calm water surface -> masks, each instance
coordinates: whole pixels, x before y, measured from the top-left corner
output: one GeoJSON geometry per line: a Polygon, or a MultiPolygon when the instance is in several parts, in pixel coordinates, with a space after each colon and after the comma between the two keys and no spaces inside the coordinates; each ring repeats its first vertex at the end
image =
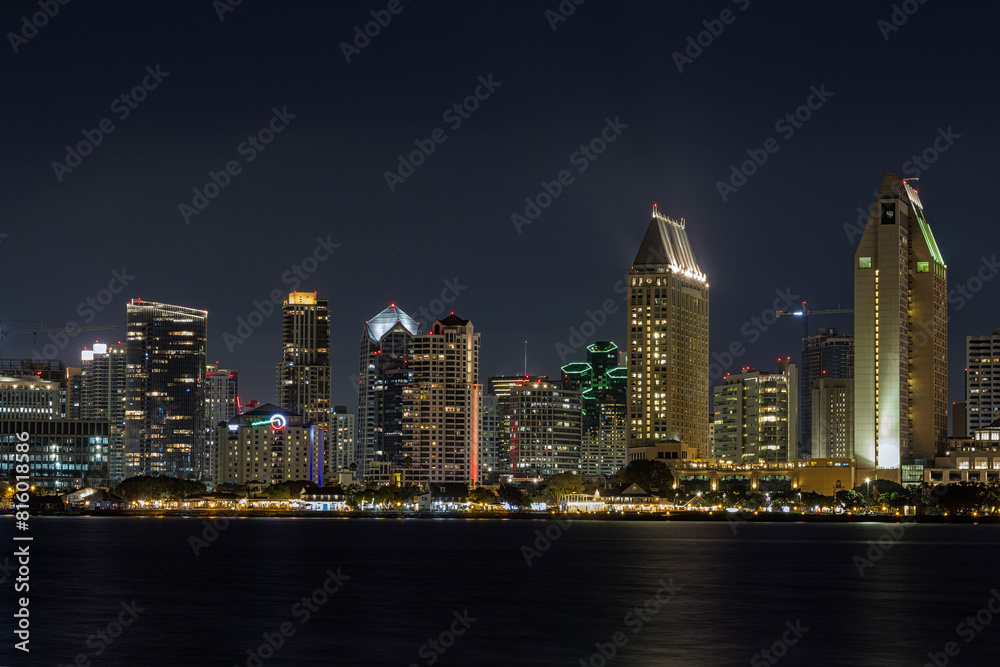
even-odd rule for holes
{"type": "MultiPolygon", "coordinates": [[[[91,665],[130,666],[438,665],[447,666],[604,664],[595,643],[610,651],[616,634],[620,644],[606,665],[924,665],[950,641],[959,649],[948,665],[996,665],[1000,654],[1000,618],[974,633],[957,625],[984,607],[1000,584],[1000,526],[907,525],[898,541],[887,536],[887,525],[743,524],[735,530],[727,523],[574,522],[563,532],[554,522],[523,520],[236,519],[196,555],[189,538],[203,534],[203,519],[34,517],[30,586],[32,635],[30,656],[16,652],[5,638],[0,665],[70,665],[81,653],[91,665]],[[860,576],[856,562],[880,536],[889,549],[860,576]],[[264,661],[252,656],[269,635],[276,639],[284,622],[289,635],[264,661]],[[556,537],[527,564],[522,546],[532,546],[547,527],[556,537]],[[134,599],[136,619],[117,636],[117,619],[134,599]],[[796,643],[777,645],[772,664],[758,654],[784,637],[796,643]],[[321,587],[337,587],[326,572],[339,570],[342,587],[328,596],[321,587]],[[663,581],[677,589],[672,599],[665,590],[655,602],[663,581]],[[313,596],[311,611],[300,600],[313,596]]],[[[3,637],[11,638],[11,579],[4,583],[3,637]]],[[[10,545],[11,519],[0,519],[5,545],[10,545]]]]}

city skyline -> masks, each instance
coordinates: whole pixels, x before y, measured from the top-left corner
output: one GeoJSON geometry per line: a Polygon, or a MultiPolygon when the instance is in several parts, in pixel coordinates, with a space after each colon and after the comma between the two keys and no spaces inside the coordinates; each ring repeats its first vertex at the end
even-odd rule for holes
{"type": "MultiPolygon", "coordinates": [[[[965,335],[982,335],[998,325],[984,307],[995,287],[989,249],[962,240],[989,236],[989,216],[972,192],[986,188],[998,131],[976,83],[990,76],[981,50],[993,5],[925,5],[896,31],[879,30],[891,8],[724,2],[736,18],[699,53],[687,44],[718,19],[718,10],[698,5],[636,7],[628,11],[589,2],[552,26],[542,7],[502,2],[465,14],[452,5],[409,6],[349,62],[341,48],[376,8],[345,4],[242,5],[220,18],[209,3],[174,3],[139,13],[109,5],[94,13],[70,4],[2,63],[11,90],[36,90],[39,110],[10,108],[3,168],[12,194],[0,249],[13,271],[37,276],[36,290],[9,296],[0,315],[5,330],[75,322],[82,326],[122,324],[123,303],[135,296],[209,310],[209,360],[243,371],[242,394],[267,400],[272,378],[254,369],[260,359],[273,364],[281,299],[292,289],[316,291],[330,300],[333,351],[355,346],[358,324],[394,301],[425,326],[453,310],[473,319],[488,339],[482,358],[484,376],[523,372],[523,341],[527,338],[529,373],[556,376],[560,349],[610,299],[622,309],[618,286],[654,201],[671,217],[685,217],[704,272],[713,279],[711,352],[724,355],[735,342],[747,350],[727,368],[763,367],[800,349],[794,320],[767,324],[761,315],[786,294],[822,310],[853,301],[844,261],[858,240],[858,208],[867,216],[875,179],[887,170],[919,178],[954,289],[949,357],[959,358],[965,335]],[[870,93],[882,84],[873,63],[885,60],[900,90],[933,91],[903,114],[891,100],[870,93]],[[108,117],[116,127],[65,173],[52,170],[108,117]],[[46,235],[53,258],[74,274],[37,270],[37,233],[46,235]],[[937,38],[940,25],[961,25],[968,38],[947,47],[937,38]],[[628,37],[629,54],[610,51],[585,36],[628,37]],[[198,53],[182,51],[168,35],[190,34],[198,53]],[[761,44],[775,39],[802,57],[791,60],[761,44]],[[409,159],[440,128],[432,154],[409,159]],[[112,56],[101,44],[130,34],[116,49],[112,56]],[[531,300],[542,287],[559,298],[531,300]],[[931,65],[950,75],[927,77],[931,65]],[[199,212],[183,218],[180,203],[199,212]],[[757,257],[749,281],[745,262],[757,257]]],[[[78,334],[61,347],[44,335],[7,337],[3,356],[23,358],[50,345],[69,364],[92,335],[78,334]]],[[[332,367],[333,403],[353,405],[355,360],[343,356],[332,367]]],[[[625,344],[625,326],[611,317],[594,337],[625,344]]],[[[0,21],[15,31],[34,3],[0,10],[0,21]]],[[[952,362],[949,401],[961,401],[962,370],[952,362]]],[[[811,320],[852,334],[846,315],[811,320]]]]}

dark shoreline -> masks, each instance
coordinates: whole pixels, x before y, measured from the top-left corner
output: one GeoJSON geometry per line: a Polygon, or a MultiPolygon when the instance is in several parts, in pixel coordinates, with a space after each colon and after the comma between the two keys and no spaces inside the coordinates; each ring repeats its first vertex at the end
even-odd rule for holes
{"type": "MultiPolygon", "coordinates": [[[[909,523],[932,524],[1000,524],[1000,515],[978,516],[959,516],[927,515],[905,516],[873,515],[805,515],[786,513],[759,513],[699,512],[695,511],[664,513],[588,513],[584,514],[525,511],[519,512],[421,512],[399,511],[371,512],[347,511],[241,510],[192,509],[188,510],[83,510],[68,512],[33,512],[31,516],[66,517],[117,517],[182,518],[201,519],[218,517],[239,518],[304,518],[327,519],[411,519],[434,520],[448,519],[507,520],[632,521],[679,521],[761,523],[909,523]]],[[[13,516],[8,510],[4,515],[13,516]]]]}

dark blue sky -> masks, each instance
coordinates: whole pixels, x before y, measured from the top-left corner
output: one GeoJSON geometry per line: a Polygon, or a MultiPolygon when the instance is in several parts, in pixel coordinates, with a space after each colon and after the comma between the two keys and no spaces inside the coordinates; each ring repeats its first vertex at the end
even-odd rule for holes
{"type": "MultiPolygon", "coordinates": [[[[949,288],[966,285],[996,251],[997,222],[989,204],[998,148],[996,3],[926,2],[885,38],[877,22],[891,20],[894,4],[786,2],[622,3],[586,1],[553,30],[545,13],[559,2],[401,2],[401,11],[347,63],[342,46],[388,2],[243,2],[221,20],[211,2],[70,2],[34,33],[21,20],[41,10],[35,2],[16,0],[0,6],[0,63],[4,92],[0,171],[5,191],[0,252],[6,273],[0,317],[6,330],[33,321],[124,325],[125,304],[132,296],[209,309],[209,358],[240,370],[242,397],[271,400],[279,348],[279,317],[271,315],[238,346],[224,341],[272,290],[288,290],[284,275],[317,249],[317,236],[339,245],[300,285],[331,302],[335,402],[355,405],[352,384],[363,323],[393,301],[425,324],[443,290],[459,294],[449,307],[482,331],[482,375],[521,372],[524,340],[529,339],[528,372],[556,373],[561,344],[610,298],[619,307],[591,338],[625,339],[624,301],[616,290],[639,246],[655,201],[668,216],[683,217],[711,290],[711,351],[720,353],[737,341],[748,350],[730,366],[772,367],[777,356],[798,355],[801,324],[783,320],[754,335],[754,323],[786,289],[820,309],[852,306],[852,260],[857,236],[847,234],[887,171],[921,172],[920,193],[949,269],[949,288]],[[717,184],[771,137],[778,150],[724,202],[717,184]],[[573,179],[521,234],[510,219],[565,169],[573,179]],[[385,175],[439,127],[445,140],[401,183],[388,187],[385,175]],[[202,211],[185,219],[179,209],[231,160],[239,170],[202,211]],[[70,173],[52,167],[105,118],[115,127],[70,173]],[[275,107],[295,117],[259,152],[239,145],[270,123],[275,107]],[[775,124],[809,100],[812,86],[830,93],[798,128],[775,124]],[[608,120],[620,122],[613,141],[592,161],[572,153],[600,136],[608,120]],[[706,28],[722,31],[679,72],[674,57],[706,28]],[[443,116],[492,76],[467,118],[443,116]],[[112,102],[144,81],[151,89],[133,110],[112,102]],[[123,266],[132,277],[121,294],[100,293],[123,266]],[[111,300],[102,313],[88,313],[87,298],[111,300]],[[939,155],[933,147],[941,128],[953,136],[939,155]],[[934,164],[905,164],[929,148],[934,164]]],[[[996,329],[999,280],[986,281],[970,301],[953,297],[950,328],[951,398],[960,401],[965,336],[996,329]]],[[[25,356],[49,341],[10,335],[2,355],[25,356]]],[[[59,354],[76,364],[81,346],[107,334],[78,334],[59,354]]],[[[812,320],[850,331],[850,315],[812,320]]]]}

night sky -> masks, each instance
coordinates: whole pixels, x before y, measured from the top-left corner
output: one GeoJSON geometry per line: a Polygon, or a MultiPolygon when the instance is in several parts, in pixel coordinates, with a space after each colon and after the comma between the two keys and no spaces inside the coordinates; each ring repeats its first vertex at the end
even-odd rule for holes
{"type": "MultiPolygon", "coordinates": [[[[334,403],[352,406],[363,322],[394,302],[425,326],[448,310],[471,320],[482,335],[481,377],[522,372],[527,338],[529,372],[555,374],[562,362],[557,347],[611,299],[616,312],[587,339],[626,339],[622,281],[644,235],[654,201],[668,216],[685,218],[694,249],[711,285],[711,351],[720,354],[737,341],[748,350],[728,365],[773,368],[777,355],[799,357],[801,322],[792,318],[758,328],[752,323],[788,293],[818,309],[853,306],[852,266],[859,206],[867,210],[886,170],[914,177],[949,271],[949,288],[981,288],[951,297],[950,400],[961,400],[965,336],[989,333],[1000,324],[993,258],[999,234],[992,200],[1000,135],[997,122],[998,6],[994,3],[905,2],[912,16],[888,2],[786,2],[620,3],[588,0],[557,22],[558,2],[269,2],[246,0],[219,17],[221,2],[69,2],[40,28],[24,28],[22,18],[41,11],[35,1],[11,0],[0,5],[4,102],[0,167],[4,193],[0,248],[5,280],[0,316],[4,330],[26,328],[33,322],[119,325],[119,332],[84,332],[69,339],[57,357],[77,366],[83,345],[124,337],[125,305],[133,296],[209,310],[209,359],[239,370],[241,397],[273,401],[275,364],[280,358],[280,317],[272,313],[242,343],[227,339],[273,290],[316,290],[331,308],[334,403]],[[751,155],[768,157],[734,192],[719,187],[751,155]],[[559,192],[529,225],[512,222],[545,188],[559,192]],[[194,196],[232,161],[234,176],[205,202],[194,196]],[[357,48],[352,43],[374,13],[390,22],[357,48]],[[417,143],[435,148],[411,174],[398,158],[419,149],[417,143]],[[66,151],[85,140],[84,130],[101,142],[78,161],[66,151]],[[269,125],[281,129],[257,149],[245,141],[269,125]],[[325,261],[312,263],[319,239],[336,246],[325,261]],[[103,293],[117,270],[128,285],[119,294],[103,293]],[[805,122],[782,120],[811,101],[805,122]],[[140,102],[120,99],[145,81],[140,102]],[[86,305],[88,298],[106,300],[100,313],[86,305]],[[468,98],[469,112],[451,109],[468,98]]],[[[4,341],[3,357],[25,357],[51,341],[13,334],[4,341]]],[[[810,323],[851,330],[851,316],[815,316],[810,323]]]]}

